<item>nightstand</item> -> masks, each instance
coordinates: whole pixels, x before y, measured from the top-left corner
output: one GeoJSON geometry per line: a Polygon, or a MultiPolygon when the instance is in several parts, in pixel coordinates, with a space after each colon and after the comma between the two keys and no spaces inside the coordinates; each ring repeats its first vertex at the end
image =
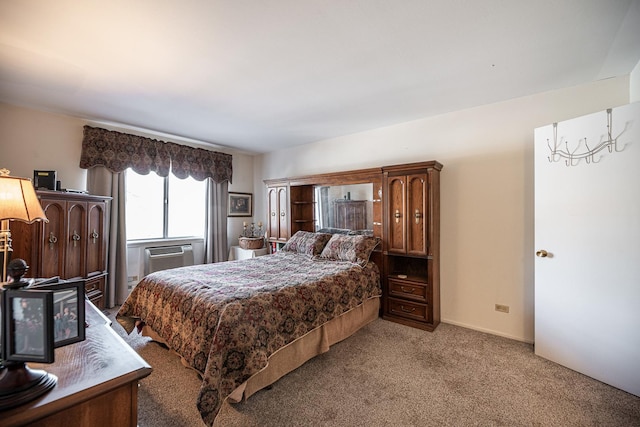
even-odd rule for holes
{"type": "Polygon", "coordinates": [[[269,247],[264,247],[260,249],[243,249],[238,246],[232,246],[230,249],[228,259],[229,261],[246,259],[269,254],[269,247]]]}

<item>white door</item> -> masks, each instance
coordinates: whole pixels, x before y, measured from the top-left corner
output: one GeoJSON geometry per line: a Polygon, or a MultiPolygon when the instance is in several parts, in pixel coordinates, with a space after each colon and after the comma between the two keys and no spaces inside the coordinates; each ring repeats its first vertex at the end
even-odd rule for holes
{"type": "MultiPolygon", "coordinates": [[[[537,255],[535,259],[535,350],[536,354],[640,397],[640,102],[611,110],[611,134],[617,141],[618,152],[605,149],[596,154],[589,165],[585,159],[578,161],[555,156],[556,163],[549,160],[554,143],[554,126],[550,125],[535,130],[535,250],[537,255]],[[574,163],[567,167],[565,161],[574,163]]],[[[583,139],[592,150],[608,138],[608,114],[605,111],[558,123],[556,130],[557,148],[579,155],[587,150],[583,139]]]]}

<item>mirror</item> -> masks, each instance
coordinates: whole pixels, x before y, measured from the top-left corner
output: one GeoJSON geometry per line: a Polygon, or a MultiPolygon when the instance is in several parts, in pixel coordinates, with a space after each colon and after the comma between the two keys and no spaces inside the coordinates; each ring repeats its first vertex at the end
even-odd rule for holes
{"type": "Polygon", "coordinates": [[[373,235],[373,184],[369,183],[359,184],[320,186],[316,186],[315,191],[317,227],[317,231],[333,233],[356,234],[362,234],[373,235]]]}

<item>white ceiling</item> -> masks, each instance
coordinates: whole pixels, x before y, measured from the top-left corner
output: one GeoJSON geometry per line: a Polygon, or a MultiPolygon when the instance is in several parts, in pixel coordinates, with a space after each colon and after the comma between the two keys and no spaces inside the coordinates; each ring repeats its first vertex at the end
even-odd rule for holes
{"type": "Polygon", "coordinates": [[[264,152],[522,96],[629,74],[640,59],[640,0],[199,0],[0,0],[0,101],[54,112],[152,130],[252,152],[264,152]]]}

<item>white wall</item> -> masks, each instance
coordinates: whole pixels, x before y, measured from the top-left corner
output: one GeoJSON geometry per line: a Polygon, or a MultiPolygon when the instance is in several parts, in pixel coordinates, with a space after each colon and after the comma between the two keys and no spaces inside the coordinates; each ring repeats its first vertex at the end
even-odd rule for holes
{"type": "MultiPolygon", "coordinates": [[[[444,164],[441,179],[441,307],[443,321],[529,342],[533,341],[533,130],[538,126],[629,103],[629,77],[623,77],[535,95],[318,142],[295,148],[266,154],[256,164],[255,176],[269,179],[430,160],[437,160],[444,164]],[[509,314],[495,312],[495,303],[511,306],[509,314]]],[[[258,209],[266,210],[263,191],[256,191],[258,209]]],[[[264,188],[263,183],[256,181],[256,188],[264,188]]]]}
{"type": "Polygon", "coordinates": [[[4,167],[10,170],[13,176],[33,178],[33,170],[55,170],[63,188],[86,190],[86,170],[79,168],[84,121],[72,117],[41,112],[0,103],[0,167],[4,167]]]}

